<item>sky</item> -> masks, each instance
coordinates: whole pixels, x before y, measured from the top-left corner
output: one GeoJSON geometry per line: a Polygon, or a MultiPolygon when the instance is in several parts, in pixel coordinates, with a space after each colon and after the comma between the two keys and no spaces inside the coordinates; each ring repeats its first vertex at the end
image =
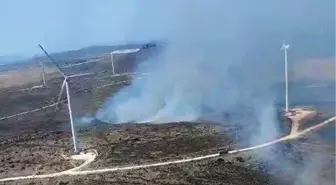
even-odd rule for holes
{"type": "MultiPolygon", "coordinates": [[[[180,0],[95,0],[32,0],[28,1],[16,0],[0,0],[0,23],[1,27],[0,38],[0,56],[7,55],[22,55],[29,56],[40,52],[37,45],[42,44],[49,52],[55,52],[101,44],[122,44],[132,42],[138,42],[164,38],[170,33],[169,22],[175,20],[174,11],[184,4],[202,4],[202,1],[180,0]]],[[[320,1],[316,0],[272,1],[259,0],[251,1],[242,0],[238,1],[228,0],[219,1],[209,0],[213,4],[218,3],[218,7],[224,9],[218,18],[223,19],[228,24],[218,25],[222,31],[226,27],[233,31],[246,32],[253,31],[257,32],[262,31],[267,33],[268,29],[258,29],[266,25],[274,29],[279,29],[280,25],[297,26],[294,31],[299,32],[307,28],[316,29],[315,32],[326,30],[323,26],[328,25],[334,21],[334,0],[328,0],[320,1]],[[313,25],[308,22],[318,23],[313,25]]],[[[204,29],[194,31],[204,34],[221,34],[216,32],[209,33],[204,29]]],[[[212,10],[206,10],[208,15],[212,10]]],[[[206,14],[203,19],[208,19],[206,14]]],[[[205,13],[203,9],[199,13],[205,13]]]]}
{"type": "Polygon", "coordinates": [[[28,1],[16,0],[0,0],[0,22],[1,28],[0,41],[0,55],[13,55],[11,54],[29,55],[38,52],[37,44],[41,44],[50,51],[60,51],[70,49],[74,49],[87,46],[93,44],[106,44],[123,43],[133,38],[126,38],[132,29],[132,25],[137,5],[136,0],[100,0],[96,1],[86,0],[32,0],[28,1]]]}

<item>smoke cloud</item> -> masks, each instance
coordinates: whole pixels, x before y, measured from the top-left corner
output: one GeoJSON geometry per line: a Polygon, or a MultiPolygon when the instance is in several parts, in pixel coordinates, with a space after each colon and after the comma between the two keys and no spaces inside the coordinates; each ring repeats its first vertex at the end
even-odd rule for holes
{"type": "Polygon", "coordinates": [[[167,43],[163,52],[158,56],[148,60],[146,67],[139,65],[138,72],[145,71],[151,72],[149,77],[133,81],[132,85],[125,87],[106,101],[104,105],[97,113],[97,118],[110,123],[143,122],[161,123],[179,121],[195,121],[210,113],[214,114],[231,113],[236,115],[236,120],[252,128],[244,135],[251,145],[271,140],[280,134],[278,128],[279,124],[276,117],[275,96],[270,87],[276,82],[283,80],[283,55],[280,50],[283,38],[299,45],[300,41],[296,36],[300,33],[311,35],[316,31],[312,25],[320,24],[327,30],[331,30],[326,27],[329,20],[313,20],[306,10],[312,6],[324,8],[324,4],[317,6],[316,2],[307,5],[305,1],[227,1],[219,0],[205,1],[201,0],[189,1],[162,1],[164,9],[157,10],[155,4],[149,4],[153,6],[153,15],[147,16],[151,13],[139,11],[135,14],[139,19],[134,28],[138,34],[152,31],[142,27],[140,18],[145,16],[154,24],[149,28],[156,31],[156,39],[162,39],[167,43]],[[287,7],[288,2],[292,2],[291,6],[287,7]]]}
{"type": "Polygon", "coordinates": [[[220,0],[208,2],[202,1],[194,1],[190,4],[185,1],[173,1],[167,5],[170,9],[161,13],[162,19],[167,21],[162,31],[166,43],[165,50],[160,56],[150,60],[146,70],[139,66],[138,71],[144,70],[151,72],[150,77],[144,80],[137,80],[130,86],[123,89],[108,100],[96,116],[100,119],[114,123],[135,122],[148,122],[161,123],[175,121],[194,121],[205,115],[204,108],[216,113],[243,111],[242,107],[248,107],[256,117],[256,124],[261,124],[259,131],[270,137],[276,134],[276,123],[273,111],[274,96],[270,91],[270,86],[275,80],[280,78],[282,73],[279,69],[281,64],[269,56],[270,52],[282,54],[278,50],[282,42],[282,38],[268,47],[269,39],[264,39],[275,29],[270,26],[266,26],[270,18],[266,15],[273,13],[269,10],[260,9],[248,11],[249,5],[234,2],[228,3],[220,0]]]}

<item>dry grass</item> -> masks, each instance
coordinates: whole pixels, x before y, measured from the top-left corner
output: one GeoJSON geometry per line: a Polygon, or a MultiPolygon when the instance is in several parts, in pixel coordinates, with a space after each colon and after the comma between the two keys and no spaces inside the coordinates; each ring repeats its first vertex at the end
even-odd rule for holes
{"type": "Polygon", "coordinates": [[[319,58],[315,59],[308,59],[304,61],[295,63],[293,69],[293,73],[291,77],[291,80],[295,80],[295,81],[311,79],[316,80],[335,80],[335,58],[319,58]]]}
{"type": "MultiPolygon", "coordinates": [[[[35,66],[37,67],[32,67],[15,70],[7,71],[0,73],[0,86],[3,88],[7,88],[11,87],[20,86],[33,83],[41,82],[41,71],[40,67],[35,66]]],[[[53,73],[57,73],[57,69],[52,67],[45,67],[45,73],[47,78],[52,78],[55,74],[53,73]]]]}
{"type": "MultiPolygon", "coordinates": [[[[173,123],[169,124],[155,125],[145,124],[109,125],[105,127],[80,132],[79,137],[86,137],[91,139],[86,141],[86,146],[96,148],[99,152],[98,158],[86,168],[93,169],[115,166],[123,166],[133,164],[151,163],[190,156],[199,155],[206,153],[213,153],[221,148],[221,146],[228,144],[229,140],[219,131],[221,126],[208,123],[173,123]]],[[[236,155],[228,158],[221,158],[190,163],[171,165],[163,167],[158,167],[120,172],[80,176],[64,176],[55,178],[45,179],[26,180],[15,182],[6,182],[9,184],[100,184],[210,184],[233,184],[237,185],[242,184],[274,184],[272,178],[262,174],[257,171],[244,166],[244,163],[248,163],[248,159],[241,155],[238,160],[236,155]]],[[[33,140],[26,138],[22,141],[25,145],[41,143],[42,142],[55,140],[59,141],[55,145],[62,143],[62,146],[69,145],[70,139],[69,134],[62,133],[58,134],[50,134],[45,138],[37,138],[33,140]]],[[[46,172],[41,167],[40,162],[33,166],[39,171],[46,172]]],[[[55,159],[49,160],[56,162],[59,167],[60,161],[55,159]]],[[[21,148],[17,141],[13,147],[21,148]]],[[[63,167],[71,165],[63,163],[63,167]]],[[[55,169],[49,169],[50,172],[55,169]]]]}

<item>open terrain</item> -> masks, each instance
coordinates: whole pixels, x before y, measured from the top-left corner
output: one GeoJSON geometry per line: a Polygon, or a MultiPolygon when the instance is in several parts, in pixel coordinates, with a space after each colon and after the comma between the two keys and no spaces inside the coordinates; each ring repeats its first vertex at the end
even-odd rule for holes
{"type": "MultiPolygon", "coordinates": [[[[107,57],[99,63],[93,62],[83,66],[64,68],[71,74],[90,71],[95,72],[94,75],[76,79],[70,82],[73,106],[81,148],[88,150],[95,149],[99,153],[96,159],[82,170],[99,169],[118,166],[122,167],[143,164],[147,164],[187,158],[216,153],[228,148],[235,149],[250,146],[244,141],[246,138],[244,130],[249,129],[246,123],[240,123],[230,120],[230,117],[238,117],[246,113],[242,110],[236,115],[218,115],[224,118],[222,122],[215,122],[204,119],[194,122],[188,122],[157,124],[145,124],[127,123],[118,125],[99,122],[97,119],[87,124],[79,120],[82,116],[94,114],[104,100],[122,87],[130,84],[135,75],[111,76],[110,65],[107,57]]],[[[249,152],[226,155],[188,163],[174,164],[149,168],[86,175],[53,177],[44,179],[35,179],[3,182],[3,184],[126,184],[238,184],[335,184],[335,170],[335,132],[334,123],[318,131],[296,140],[279,143],[271,147],[249,152]]],[[[80,165],[81,161],[71,160],[63,156],[72,154],[72,142],[65,96],[59,110],[54,113],[54,106],[45,107],[56,102],[63,79],[53,69],[47,76],[47,88],[30,89],[28,88],[40,83],[36,75],[36,81],[27,81],[21,84],[7,82],[11,75],[7,76],[5,80],[8,85],[0,91],[1,104],[0,115],[4,117],[31,110],[37,110],[26,114],[0,119],[0,178],[37,174],[47,174],[67,170],[80,165]]],[[[315,107],[316,111],[313,115],[303,120],[295,120],[300,125],[294,128],[296,132],[317,124],[329,118],[334,116],[334,110],[319,107],[315,107]]],[[[291,121],[279,114],[279,123],[282,129],[282,136],[289,134],[291,130],[291,121]]],[[[122,66],[118,72],[124,73],[130,66],[122,66]]],[[[20,82],[28,76],[12,77],[20,82]]],[[[129,61],[132,57],[124,59],[129,61]]]]}
{"type": "MultiPolygon", "coordinates": [[[[196,162],[143,169],[78,176],[69,176],[30,180],[19,180],[20,184],[133,184],[247,184],[289,184],[294,182],[304,169],[304,164],[309,164],[311,157],[323,157],[324,162],[320,167],[326,169],[316,174],[316,179],[325,184],[332,184],[335,170],[333,165],[334,159],[334,147],[320,139],[314,134],[298,140],[282,143],[272,147],[272,157],[262,160],[252,152],[221,156],[196,162]],[[281,169],[274,161],[279,160],[290,162],[291,166],[281,169]]],[[[99,153],[97,159],[82,170],[98,169],[117,166],[127,166],[167,161],[199,156],[219,152],[227,147],[236,148],[235,141],[225,135],[240,129],[235,127],[227,127],[217,123],[207,122],[196,122],[194,123],[171,123],[155,125],[151,124],[129,124],[115,125],[101,123],[79,130],[80,145],[87,149],[96,149],[99,153]]],[[[67,170],[80,164],[65,159],[61,156],[71,153],[71,134],[67,131],[50,131],[27,134],[2,140],[1,160],[2,164],[1,177],[17,176],[33,174],[50,173],[67,170]]],[[[266,148],[257,152],[271,152],[266,148]]]]}

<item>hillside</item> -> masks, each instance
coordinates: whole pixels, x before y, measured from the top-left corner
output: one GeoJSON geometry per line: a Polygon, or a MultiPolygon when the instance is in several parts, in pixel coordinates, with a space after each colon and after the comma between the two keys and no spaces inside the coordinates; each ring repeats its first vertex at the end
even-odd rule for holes
{"type": "Polygon", "coordinates": [[[12,63],[16,61],[23,60],[24,58],[24,57],[17,55],[7,55],[3,56],[0,56],[0,66],[3,65],[12,63]]]}
{"type": "MultiPolygon", "coordinates": [[[[78,63],[86,61],[88,58],[92,58],[99,57],[100,55],[108,53],[117,50],[124,49],[141,48],[146,49],[157,45],[155,41],[150,43],[140,44],[132,44],[108,46],[99,45],[86,47],[76,50],[72,50],[63,52],[53,53],[49,54],[56,60],[60,63],[60,65],[69,63],[70,60],[71,62],[72,63],[78,63]]],[[[29,59],[12,61],[11,63],[0,65],[0,72],[25,68],[28,67],[35,66],[39,65],[38,61],[40,61],[44,60],[49,61],[46,56],[41,54],[40,56],[34,57],[29,59]]],[[[47,63],[46,65],[52,65],[51,63],[47,63]]],[[[49,48],[45,48],[46,50],[49,48]]]]}

